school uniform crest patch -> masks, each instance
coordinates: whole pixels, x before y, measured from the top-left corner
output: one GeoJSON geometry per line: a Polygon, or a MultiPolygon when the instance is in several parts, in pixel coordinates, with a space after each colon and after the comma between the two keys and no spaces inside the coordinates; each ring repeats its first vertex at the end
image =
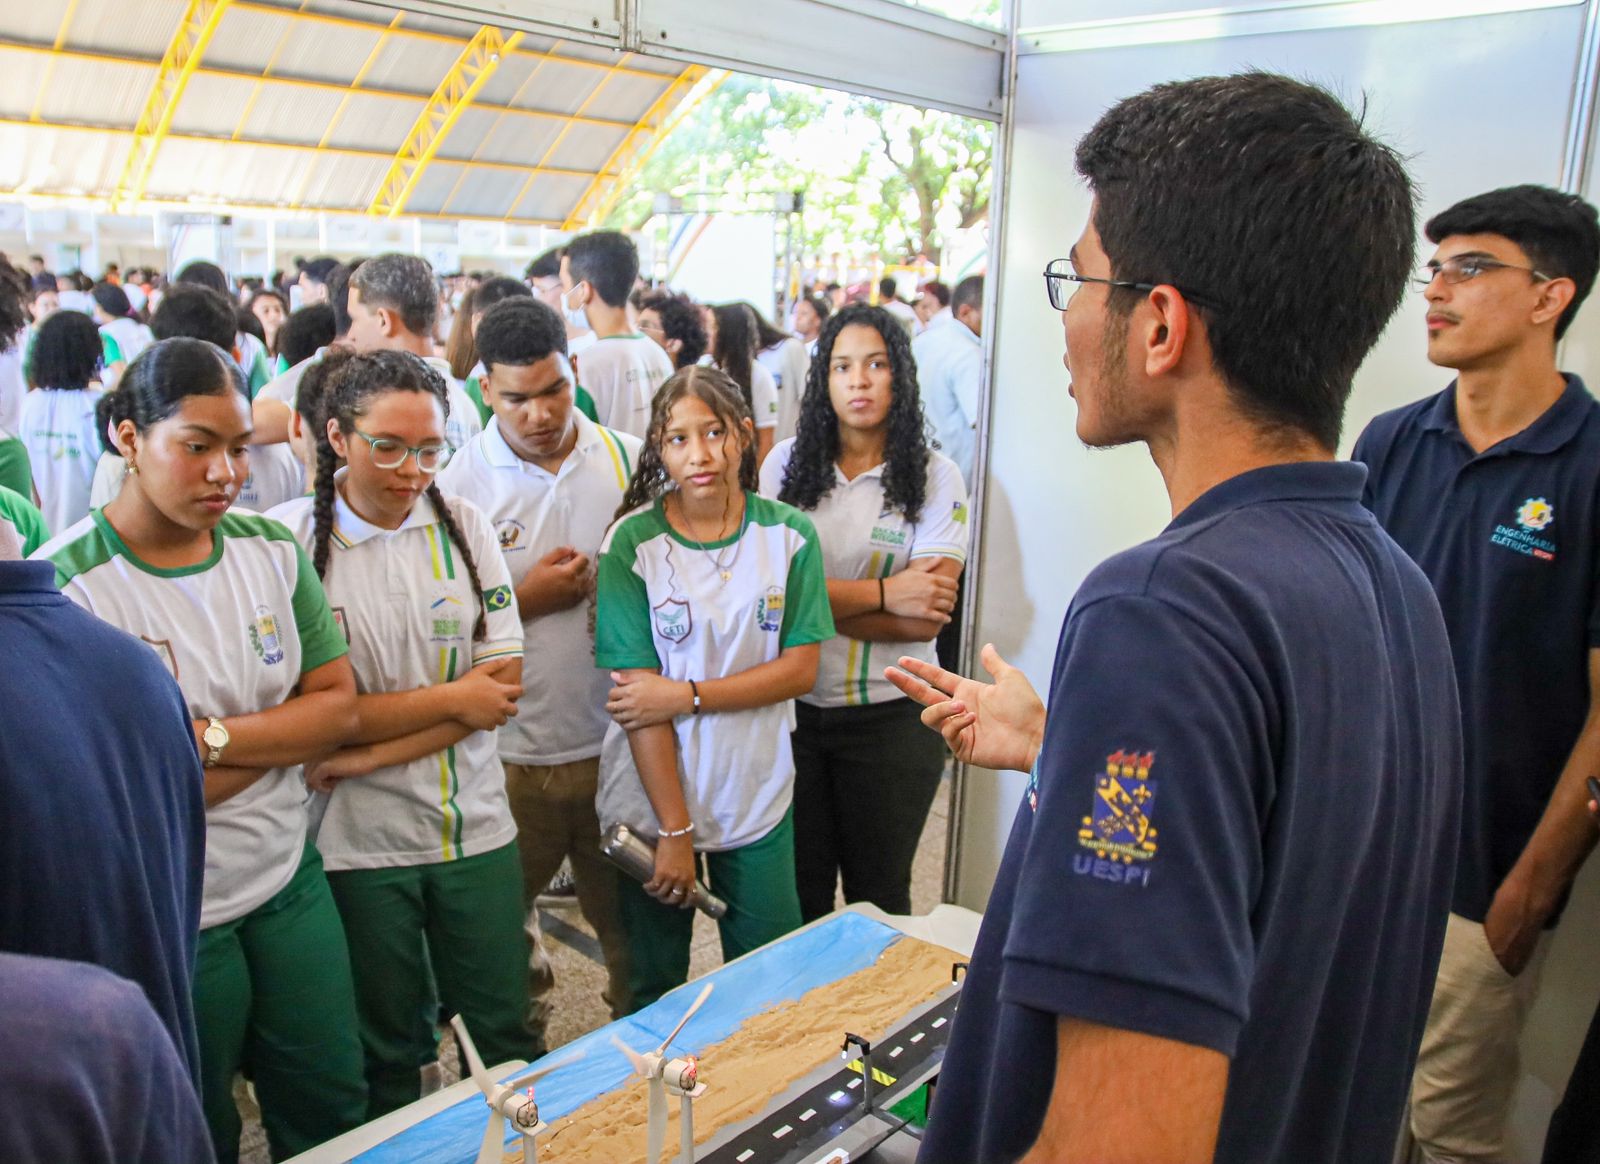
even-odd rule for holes
{"type": "Polygon", "coordinates": [[[255,608],[255,617],[248,627],[248,635],[252,647],[265,664],[274,665],[282,662],[285,657],[275,616],[265,605],[260,605],[255,608]]]}
{"type": "Polygon", "coordinates": [[[682,643],[692,631],[692,610],[687,600],[670,596],[652,609],[656,633],[666,640],[675,644],[682,643]]]}
{"type": "Polygon", "coordinates": [[[1153,824],[1152,810],[1158,786],[1150,776],[1155,757],[1154,752],[1120,751],[1108,755],[1104,773],[1096,777],[1090,814],[1083,817],[1078,836],[1079,845],[1094,852],[1096,857],[1130,865],[1151,860],[1157,853],[1157,831],[1153,824]]]}

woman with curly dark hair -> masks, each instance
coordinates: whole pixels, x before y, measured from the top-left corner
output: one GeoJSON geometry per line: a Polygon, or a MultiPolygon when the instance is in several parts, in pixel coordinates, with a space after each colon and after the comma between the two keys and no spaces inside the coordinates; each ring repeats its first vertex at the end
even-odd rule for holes
{"type": "Polygon", "coordinates": [[[882,308],[851,305],[829,319],[820,332],[794,438],[778,443],[760,472],[762,491],[810,514],[822,541],[829,599],[838,634],[823,644],[817,684],[797,700],[795,814],[796,869],[803,917],[808,921],[832,911],[841,875],[846,902],[868,901],[893,914],[909,913],[911,863],[941,775],[945,748],[920,725],[920,706],[905,698],[883,677],[884,665],[906,655],[934,662],[934,638],[951,618],[968,544],[966,493],[955,463],[929,447],[910,346],[904,328],[882,308]]]}
{"type": "Polygon", "coordinates": [[[755,458],[758,467],[764,462],[773,444],[778,420],[778,399],[776,385],[770,372],[759,361],[759,328],[755,312],[741,302],[709,306],[706,316],[709,349],[713,365],[728,375],[738,386],[750,411],[756,430],[755,458]]]}

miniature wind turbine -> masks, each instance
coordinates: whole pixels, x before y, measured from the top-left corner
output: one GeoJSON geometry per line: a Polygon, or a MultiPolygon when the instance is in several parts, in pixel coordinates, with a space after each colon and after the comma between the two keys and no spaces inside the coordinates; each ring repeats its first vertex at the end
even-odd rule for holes
{"type": "Polygon", "coordinates": [[[669,1092],[680,1099],[680,1150],[675,1164],[693,1164],[694,1139],[692,1117],[692,1102],[707,1090],[700,1080],[698,1060],[693,1056],[667,1058],[666,1050],[710,995],[714,984],[708,983],[661,1045],[651,1052],[640,1054],[613,1036],[612,1041],[628,1058],[636,1073],[649,1082],[649,1095],[646,1161],[650,1164],[658,1164],[664,1143],[667,1119],[667,1096],[669,1092]]]}
{"type": "Polygon", "coordinates": [[[491,1113],[475,1164],[502,1164],[507,1120],[522,1135],[525,1164],[536,1164],[537,1154],[536,1137],[550,1126],[540,1120],[532,1084],[538,1079],[583,1057],[584,1051],[570,1055],[555,1063],[524,1074],[503,1084],[496,1083],[485,1069],[461,1017],[457,1014],[450,1022],[468,1064],[470,1076],[482,1093],[491,1113]]]}

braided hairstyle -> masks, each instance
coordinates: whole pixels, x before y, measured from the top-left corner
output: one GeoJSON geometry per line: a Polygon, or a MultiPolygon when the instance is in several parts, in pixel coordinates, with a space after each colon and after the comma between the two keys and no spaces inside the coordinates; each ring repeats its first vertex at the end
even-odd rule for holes
{"type": "Polygon", "coordinates": [[[662,495],[672,484],[660,453],[667,421],[675,404],[686,397],[694,397],[705,403],[743,446],[739,468],[739,488],[748,492],[758,491],[755,440],[745,434],[744,422],[751,420],[750,409],[738,385],[724,372],[710,366],[694,365],[678,371],[664,383],[654,398],[650,422],[637,466],[613,520],[617,519],[662,495]]]}
{"type": "MultiPolygon", "coordinates": [[[[444,379],[414,354],[397,351],[379,351],[352,356],[328,374],[321,397],[321,423],[317,426],[313,550],[313,564],[319,576],[325,578],[330,561],[331,537],[334,521],[335,481],[338,459],[327,430],[332,422],[347,436],[355,432],[355,420],[366,412],[374,398],[392,392],[422,392],[432,395],[448,419],[449,401],[444,379]]],[[[478,568],[469,546],[435,481],[430,480],[425,493],[466,568],[477,603],[473,640],[482,641],[487,637],[486,608],[478,568]]]]}
{"type": "Polygon", "coordinates": [[[879,333],[885,343],[892,375],[892,396],[887,418],[883,487],[886,503],[913,524],[919,521],[926,494],[929,448],[926,422],[920,401],[915,362],[905,329],[883,308],[852,304],[828,318],[822,327],[808,374],[793,445],[778,496],[780,500],[803,510],[813,510],[836,484],[835,464],[840,452],[839,425],[829,392],[830,366],[833,346],[842,328],[865,325],[879,333]]]}

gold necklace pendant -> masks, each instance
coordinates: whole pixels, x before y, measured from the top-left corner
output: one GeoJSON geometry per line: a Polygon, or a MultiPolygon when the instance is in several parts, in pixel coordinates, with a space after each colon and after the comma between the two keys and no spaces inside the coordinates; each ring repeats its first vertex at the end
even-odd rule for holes
{"type": "Polygon", "coordinates": [[[725,569],[720,570],[720,577],[723,583],[726,583],[731,580],[732,575],[731,570],[725,569]]]}

